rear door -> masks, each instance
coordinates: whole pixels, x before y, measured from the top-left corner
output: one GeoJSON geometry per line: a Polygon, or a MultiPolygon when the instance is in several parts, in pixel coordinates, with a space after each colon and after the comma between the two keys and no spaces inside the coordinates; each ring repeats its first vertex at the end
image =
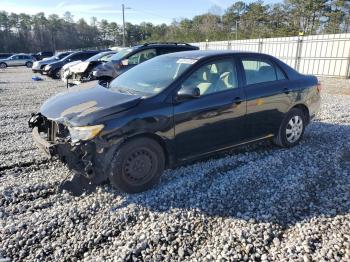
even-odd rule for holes
{"type": "Polygon", "coordinates": [[[294,95],[292,93],[288,88],[288,80],[286,75],[280,67],[273,61],[264,56],[254,55],[248,55],[244,56],[241,56],[241,64],[244,74],[243,73],[245,83],[244,90],[247,101],[247,135],[249,139],[253,139],[277,133],[278,130],[285,113],[291,107],[294,95]]]}
{"type": "Polygon", "coordinates": [[[23,64],[24,66],[27,61],[27,56],[23,55],[19,55],[19,59],[17,65],[21,65],[22,66],[23,64]]]}
{"type": "Polygon", "coordinates": [[[240,142],[244,137],[244,120],[246,112],[245,98],[240,83],[236,60],[232,58],[226,58],[206,63],[193,72],[180,86],[179,88],[198,87],[201,94],[199,98],[193,98],[182,101],[178,101],[174,100],[174,113],[175,135],[177,154],[178,159],[187,159],[227,147],[240,142]]]}

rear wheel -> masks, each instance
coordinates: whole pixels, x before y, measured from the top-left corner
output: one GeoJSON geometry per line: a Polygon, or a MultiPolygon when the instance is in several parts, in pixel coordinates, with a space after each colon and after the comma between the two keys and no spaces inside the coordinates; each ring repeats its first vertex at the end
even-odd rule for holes
{"type": "Polygon", "coordinates": [[[291,147],[299,143],[304,133],[306,123],[305,118],[303,111],[297,108],[292,108],[286,115],[280,127],[279,132],[277,136],[274,140],[275,144],[276,144],[283,147],[291,147]]]}
{"type": "Polygon", "coordinates": [[[26,62],[26,64],[25,64],[27,68],[31,68],[33,64],[32,62],[26,62]]]}
{"type": "Polygon", "coordinates": [[[0,69],[4,69],[8,66],[7,65],[6,63],[0,63],[0,69]]]}
{"type": "Polygon", "coordinates": [[[121,148],[117,150],[112,160],[109,178],[112,185],[121,190],[128,193],[135,193],[144,191],[150,188],[158,182],[165,166],[165,156],[162,148],[155,140],[145,137],[140,137],[126,142],[121,148]]]}

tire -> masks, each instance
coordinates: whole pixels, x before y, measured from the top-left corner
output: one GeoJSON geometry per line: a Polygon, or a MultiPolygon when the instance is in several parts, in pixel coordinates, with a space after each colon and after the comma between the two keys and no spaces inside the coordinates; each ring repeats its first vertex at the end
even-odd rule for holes
{"type": "Polygon", "coordinates": [[[282,147],[292,147],[298,144],[302,138],[305,130],[306,123],[306,119],[304,114],[303,111],[297,108],[293,108],[288,112],[283,120],[279,129],[278,135],[274,138],[274,143],[282,147]]]}
{"type": "Polygon", "coordinates": [[[25,66],[28,68],[32,68],[33,63],[31,62],[26,62],[25,66]]]}
{"type": "Polygon", "coordinates": [[[53,71],[52,74],[52,78],[55,79],[60,79],[61,77],[61,70],[59,69],[57,69],[53,71]]]}
{"type": "Polygon", "coordinates": [[[149,189],[154,185],[159,182],[160,177],[165,167],[165,157],[163,149],[155,140],[145,137],[141,137],[126,142],[116,151],[110,165],[109,178],[110,181],[113,186],[122,191],[129,193],[138,193],[149,189]]]}
{"type": "Polygon", "coordinates": [[[113,79],[109,77],[100,77],[102,78],[98,78],[98,84],[105,87],[108,87],[110,83],[113,79]]]}
{"type": "Polygon", "coordinates": [[[0,63],[0,69],[4,69],[7,68],[7,64],[5,63],[0,63]]]}

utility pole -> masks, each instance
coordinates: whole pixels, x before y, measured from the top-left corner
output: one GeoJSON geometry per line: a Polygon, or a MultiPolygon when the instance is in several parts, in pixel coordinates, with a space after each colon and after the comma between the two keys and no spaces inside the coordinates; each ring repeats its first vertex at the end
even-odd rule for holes
{"type": "Polygon", "coordinates": [[[123,27],[123,47],[127,46],[126,45],[125,38],[125,31],[126,33],[125,26],[125,16],[124,12],[125,14],[125,9],[132,9],[129,7],[125,7],[124,3],[123,5],[122,3],[122,11],[123,27]]]}
{"type": "Polygon", "coordinates": [[[236,22],[236,27],[235,32],[236,36],[236,40],[238,40],[238,22],[239,24],[238,20],[234,21],[236,22]]]}
{"type": "Polygon", "coordinates": [[[125,8],[123,3],[122,6],[122,11],[123,25],[123,47],[125,47],[125,19],[124,10],[125,8]]]}

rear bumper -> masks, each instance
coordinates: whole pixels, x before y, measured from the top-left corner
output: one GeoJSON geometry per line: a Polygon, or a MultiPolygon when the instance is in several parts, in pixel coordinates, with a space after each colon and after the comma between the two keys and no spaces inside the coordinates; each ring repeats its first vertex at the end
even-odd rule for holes
{"type": "Polygon", "coordinates": [[[34,127],[32,131],[32,133],[33,139],[38,148],[48,157],[51,158],[57,153],[57,145],[49,142],[42,137],[41,138],[40,134],[38,130],[38,127],[34,127]]]}

